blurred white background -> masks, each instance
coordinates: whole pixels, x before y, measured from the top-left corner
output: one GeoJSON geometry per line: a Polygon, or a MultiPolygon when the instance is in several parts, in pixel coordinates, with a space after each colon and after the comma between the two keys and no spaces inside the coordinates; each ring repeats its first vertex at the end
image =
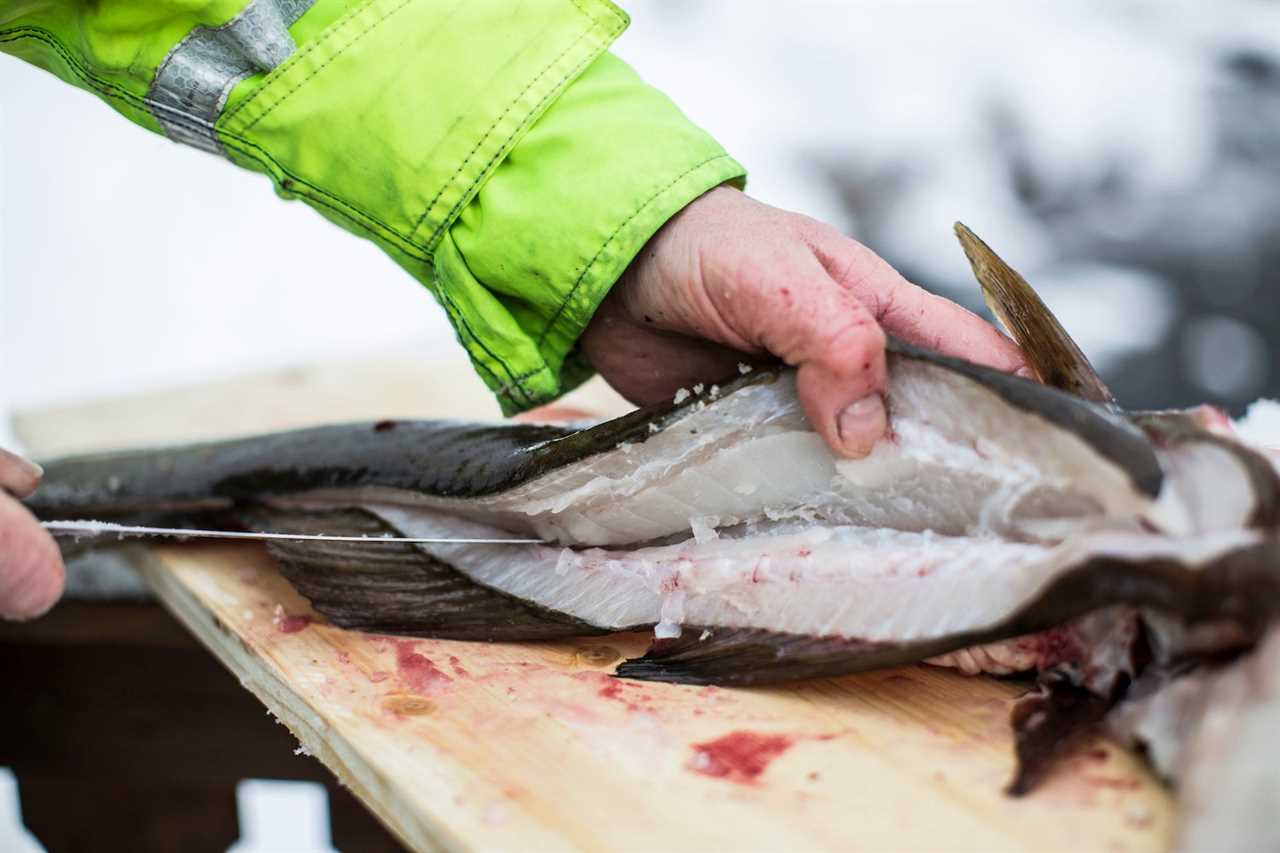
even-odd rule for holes
{"type": "MultiPolygon", "coordinates": [[[[1062,0],[899,0],[827,2],[628,0],[634,24],[615,48],[750,168],[750,192],[766,201],[823,218],[862,238],[921,283],[971,303],[976,293],[949,228],[964,219],[1035,283],[1128,403],[1163,406],[1206,399],[1233,406],[1280,388],[1280,287],[1280,3],[1263,0],[1062,0]]],[[[452,332],[427,293],[370,245],[336,229],[303,205],[277,200],[266,179],[136,128],[93,97],[15,60],[0,56],[0,425],[6,411],[183,385],[265,368],[396,352],[408,358],[461,360],[452,332]]]]}

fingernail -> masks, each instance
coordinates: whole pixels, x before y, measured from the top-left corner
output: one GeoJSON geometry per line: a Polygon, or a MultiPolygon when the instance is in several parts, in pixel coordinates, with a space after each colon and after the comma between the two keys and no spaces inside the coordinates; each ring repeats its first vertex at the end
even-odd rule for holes
{"type": "Polygon", "coordinates": [[[25,497],[35,489],[43,475],[44,471],[41,466],[19,455],[0,448],[0,489],[11,492],[19,497],[25,497]]]}
{"type": "Polygon", "coordinates": [[[1015,370],[1013,375],[1025,379],[1033,381],[1036,381],[1036,376],[1029,366],[1022,366],[1015,370]]]}
{"type": "Polygon", "coordinates": [[[839,415],[837,423],[839,437],[847,455],[854,458],[861,458],[869,453],[877,440],[884,435],[887,424],[887,418],[883,398],[878,394],[873,394],[853,402],[839,415]]]}

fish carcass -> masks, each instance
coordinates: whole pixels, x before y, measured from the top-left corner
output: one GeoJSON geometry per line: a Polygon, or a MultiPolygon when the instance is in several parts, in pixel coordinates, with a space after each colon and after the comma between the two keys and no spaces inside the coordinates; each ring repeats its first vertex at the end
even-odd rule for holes
{"type": "Polygon", "coordinates": [[[236,524],[260,530],[418,537],[538,536],[545,544],[509,545],[276,542],[269,545],[290,581],[333,623],[359,629],[460,639],[512,641],[640,629],[654,630],[652,649],[617,669],[625,677],[703,684],[760,684],[930,660],[974,671],[1042,673],[1042,689],[1020,713],[1021,789],[1042,773],[1063,730],[1104,719],[1142,677],[1165,634],[1228,638],[1193,650],[1196,659],[1243,653],[1267,632],[1280,602],[1280,477],[1269,458],[1230,435],[1229,422],[1210,410],[1128,414],[1118,409],[1078,348],[1022,279],[961,225],[961,240],[996,314],[1019,340],[1042,384],[892,341],[888,355],[891,432],[864,460],[835,459],[803,418],[790,370],[765,368],[589,428],[432,422],[346,424],[191,446],[76,457],[47,463],[44,485],[27,503],[41,517],[197,526],[236,524]]]}

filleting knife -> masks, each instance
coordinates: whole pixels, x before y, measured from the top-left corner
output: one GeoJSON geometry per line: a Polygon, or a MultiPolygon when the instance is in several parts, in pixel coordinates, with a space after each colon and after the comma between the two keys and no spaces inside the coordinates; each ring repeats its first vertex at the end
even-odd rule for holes
{"type": "Polygon", "coordinates": [[[229,531],[125,525],[91,520],[51,520],[41,522],[42,526],[55,536],[92,536],[189,538],[267,541],[274,540],[412,544],[547,544],[545,540],[534,538],[451,538],[445,537],[423,538],[385,536],[365,536],[308,534],[281,532],[229,531]]]}

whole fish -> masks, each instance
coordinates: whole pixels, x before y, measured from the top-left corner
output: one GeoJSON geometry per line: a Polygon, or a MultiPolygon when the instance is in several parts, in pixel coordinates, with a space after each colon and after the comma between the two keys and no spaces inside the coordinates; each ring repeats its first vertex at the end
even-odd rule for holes
{"type": "Polygon", "coordinates": [[[890,433],[861,461],[832,456],[802,415],[790,369],[761,369],[588,428],[437,421],[344,424],[192,446],[90,455],[46,462],[44,483],[28,504],[38,517],[346,535],[490,538],[537,537],[544,545],[282,541],[269,544],[286,577],[333,623],[358,629],[459,639],[510,641],[643,629],[656,634],[648,654],[618,666],[619,676],[690,683],[760,684],[931,660],[975,671],[1042,673],[1042,688],[1015,713],[1022,769],[1014,789],[1026,789],[1045,772],[1064,732],[1105,719],[1146,665],[1148,637],[1196,631],[1233,638],[1197,655],[1246,650],[1268,631],[1280,607],[1280,477],[1268,457],[1232,437],[1226,417],[1206,408],[1183,412],[1125,413],[1031,287],[965,228],[956,228],[992,309],[1016,338],[1042,382],[1033,382],[891,340],[888,352],[890,433]]]}

